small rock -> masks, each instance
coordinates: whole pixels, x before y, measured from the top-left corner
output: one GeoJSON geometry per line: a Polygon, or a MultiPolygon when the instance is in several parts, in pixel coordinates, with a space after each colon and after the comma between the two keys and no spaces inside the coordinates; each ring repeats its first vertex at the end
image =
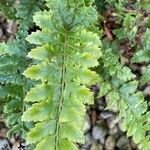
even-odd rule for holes
{"type": "Polygon", "coordinates": [[[115,119],[117,118],[114,116],[111,117],[106,120],[106,121],[109,128],[111,129],[115,126],[116,122],[115,119]]]}
{"type": "Polygon", "coordinates": [[[109,133],[110,135],[114,135],[118,133],[118,129],[117,126],[112,127],[114,128],[109,129],[109,133]]]}
{"type": "MultiPolygon", "coordinates": [[[[142,70],[140,69],[142,69],[139,65],[135,64],[130,64],[130,66],[131,70],[142,73],[142,70]]],[[[143,69],[144,69],[144,68],[143,67],[143,69]]]]}
{"type": "MultiPolygon", "coordinates": [[[[17,141],[16,141],[13,143],[12,150],[27,150],[27,146],[26,143],[21,143],[17,141]],[[21,147],[21,148],[20,149],[20,147],[21,147]]],[[[31,149],[33,149],[32,147],[31,149]]]]}
{"type": "Polygon", "coordinates": [[[87,148],[81,147],[80,150],[87,150],[87,148]]]}
{"type": "Polygon", "coordinates": [[[85,145],[84,145],[79,149],[82,150],[89,150],[89,146],[85,145]]]}
{"type": "Polygon", "coordinates": [[[5,22],[6,22],[6,17],[2,14],[0,12],[0,22],[1,24],[5,22]]]}
{"type": "Polygon", "coordinates": [[[97,112],[94,110],[92,110],[91,113],[91,124],[94,125],[96,124],[97,120],[97,112]]]}
{"type": "Polygon", "coordinates": [[[0,28],[0,39],[1,39],[3,35],[3,31],[1,27],[0,28]]]}
{"type": "Polygon", "coordinates": [[[125,136],[121,136],[123,137],[119,138],[116,145],[119,149],[120,150],[132,150],[132,149],[129,142],[127,137],[125,136]]]}
{"type": "Polygon", "coordinates": [[[112,117],[114,115],[110,112],[108,111],[104,111],[100,113],[100,117],[104,119],[106,119],[112,117]]]}
{"type": "Polygon", "coordinates": [[[94,93],[94,97],[98,96],[99,91],[99,87],[97,85],[93,85],[91,88],[91,89],[94,93]]]}
{"type": "Polygon", "coordinates": [[[19,142],[17,142],[13,143],[13,145],[12,150],[18,150],[19,145],[20,146],[19,142]]]}
{"type": "Polygon", "coordinates": [[[105,106],[103,105],[98,105],[98,110],[104,110],[105,108],[105,106]]]}
{"type": "Polygon", "coordinates": [[[92,135],[94,139],[99,140],[104,138],[107,134],[107,130],[106,125],[100,124],[102,125],[99,125],[95,126],[92,130],[92,135]]]}
{"type": "Polygon", "coordinates": [[[0,116],[0,137],[5,138],[7,137],[7,131],[8,131],[3,121],[2,116],[0,116]]]}
{"type": "Polygon", "coordinates": [[[99,141],[103,146],[105,143],[106,138],[105,137],[100,139],[99,140],[99,141]]]}
{"type": "Polygon", "coordinates": [[[0,137],[6,138],[7,136],[7,131],[9,131],[5,128],[2,128],[0,131],[0,137]]]}
{"type": "Polygon", "coordinates": [[[91,134],[89,133],[88,132],[85,136],[85,144],[88,145],[88,146],[93,144],[94,143],[94,139],[93,139],[91,134]]]}
{"type": "Polygon", "coordinates": [[[115,148],[115,137],[113,136],[108,136],[105,143],[105,150],[114,150],[115,148]]]}
{"type": "MultiPolygon", "coordinates": [[[[144,74],[144,72],[146,68],[146,66],[142,66],[141,68],[141,72],[139,73],[144,74]]],[[[138,67],[139,69],[139,66],[138,67]]]]}
{"type": "Polygon", "coordinates": [[[145,96],[150,96],[150,86],[148,86],[143,90],[145,91],[143,91],[145,96]]]}
{"type": "Polygon", "coordinates": [[[97,105],[96,103],[98,110],[105,110],[103,109],[107,106],[106,105],[103,98],[100,98],[96,101],[97,105]]]}
{"type": "Polygon", "coordinates": [[[103,146],[100,144],[98,144],[94,143],[91,148],[90,150],[103,150],[103,146]]]}
{"type": "MultiPolygon", "coordinates": [[[[10,20],[8,20],[6,31],[10,34],[13,34],[14,32],[14,23],[15,25],[14,21],[10,20]]],[[[15,29],[15,31],[16,31],[16,30],[15,29]]]]}
{"type": "Polygon", "coordinates": [[[132,139],[131,142],[130,142],[133,149],[137,149],[137,146],[133,141],[132,139]]]}
{"type": "Polygon", "coordinates": [[[4,150],[3,149],[7,150],[11,150],[8,142],[6,139],[0,139],[0,150],[4,150]]]}
{"type": "Polygon", "coordinates": [[[129,63],[129,59],[125,57],[121,56],[121,63],[124,64],[128,64],[129,63]]]}

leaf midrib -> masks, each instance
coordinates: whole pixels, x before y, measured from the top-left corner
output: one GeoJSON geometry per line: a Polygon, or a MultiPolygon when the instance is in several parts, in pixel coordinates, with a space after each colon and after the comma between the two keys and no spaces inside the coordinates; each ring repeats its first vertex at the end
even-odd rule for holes
{"type": "Polygon", "coordinates": [[[60,121],[60,117],[63,106],[64,100],[64,96],[65,84],[66,68],[66,51],[68,46],[67,43],[68,39],[67,38],[67,32],[69,31],[65,30],[64,45],[62,53],[62,69],[61,82],[60,95],[60,99],[58,108],[57,113],[56,124],[55,139],[55,150],[59,150],[59,135],[60,123],[59,119],[60,121]]]}

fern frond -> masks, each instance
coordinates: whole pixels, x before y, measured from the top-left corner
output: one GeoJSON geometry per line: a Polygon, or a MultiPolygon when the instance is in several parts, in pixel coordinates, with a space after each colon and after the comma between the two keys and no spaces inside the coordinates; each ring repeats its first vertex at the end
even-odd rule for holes
{"type": "MultiPolygon", "coordinates": [[[[123,128],[127,131],[127,135],[129,136],[133,136],[133,141],[134,139],[135,143],[139,144],[140,147],[145,150],[148,150],[150,146],[150,138],[147,138],[150,136],[146,133],[149,131],[150,131],[150,124],[148,120],[149,119],[145,120],[147,117],[147,113],[149,114],[148,109],[147,111],[148,107],[147,103],[144,99],[144,96],[142,92],[139,92],[135,93],[136,86],[137,85],[131,84],[135,82],[134,81],[126,84],[121,87],[120,90],[119,90],[122,96],[122,99],[119,107],[120,107],[122,111],[119,115],[119,117],[124,117],[124,119],[123,128]],[[131,85],[131,89],[127,88],[128,86],[129,83],[131,85]],[[142,118],[144,119],[141,119],[142,118]],[[143,142],[144,141],[146,142],[143,142]]],[[[134,83],[136,84],[136,82],[134,83]]]]}
{"type": "Polygon", "coordinates": [[[30,61],[26,56],[28,51],[29,50],[31,46],[25,39],[27,37],[29,28],[32,26],[32,17],[35,12],[41,9],[41,5],[43,4],[43,1],[33,1],[35,0],[30,1],[26,0],[27,1],[20,1],[20,3],[10,8],[15,8],[16,13],[16,17],[18,20],[19,25],[17,33],[14,41],[10,43],[1,43],[0,46],[0,97],[1,103],[3,103],[4,110],[3,111],[5,119],[7,125],[10,129],[8,133],[9,138],[10,137],[15,133],[19,133],[22,138],[25,138],[25,134],[24,129],[25,131],[26,125],[21,121],[21,117],[26,106],[25,105],[23,101],[25,95],[27,91],[31,88],[33,83],[29,80],[26,80],[24,76],[22,74],[23,72],[31,62],[30,61]],[[25,17],[29,17],[27,19],[27,21],[25,17]]]}
{"type": "Polygon", "coordinates": [[[35,80],[40,80],[41,84],[37,85],[28,92],[25,98],[25,102],[31,102],[34,104],[23,115],[22,120],[28,122],[32,121],[35,122],[35,126],[30,131],[27,135],[27,139],[29,143],[36,143],[36,149],[41,150],[42,148],[54,150],[77,150],[75,142],[84,143],[83,129],[82,131],[85,112],[85,104],[93,104],[93,93],[85,86],[91,84],[91,80],[94,84],[99,78],[97,74],[89,69],[90,68],[98,65],[97,59],[101,56],[101,53],[99,47],[101,43],[97,35],[89,31],[87,31],[85,27],[96,21],[96,11],[92,5],[92,1],[84,1],[60,0],[62,1],[47,0],[47,5],[50,10],[41,11],[35,14],[34,19],[35,23],[42,29],[26,37],[28,41],[37,45],[37,47],[31,50],[28,55],[31,58],[38,60],[37,64],[33,65],[24,72],[24,75],[28,78],[35,80]]]}
{"type": "MultiPolygon", "coordinates": [[[[130,80],[135,78],[135,75],[132,73],[130,68],[121,63],[120,63],[119,59],[120,59],[118,52],[115,52],[117,51],[111,48],[109,47],[111,46],[107,46],[105,47],[104,48],[103,53],[102,60],[99,61],[102,61],[104,66],[109,73],[110,76],[115,76],[119,79],[123,81],[130,81],[130,80]]],[[[106,41],[104,39],[103,44],[103,45],[107,45],[109,44],[105,44],[107,43],[105,42],[109,43],[106,39],[106,41]]],[[[112,46],[114,45],[110,45],[112,46]]]]}
{"type": "Polygon", "coordinates": [[[150,65],[148,65],[145,69],[141,78],[141,83],[144,84],[150,82],[150,65]]]}
{"type": "Polygon", "coordinates": [[[127,132],[127,136],[132,136],[135,143],[140,145],[138,146],[144,150],[148,150],[150,146],[150,139],[148,133],[150,130],[149,114],[147,102],[144,100],[144,96],[142,92],[136,92],[138,85],[138,81],[130,81],[126,83],[117,85],[114,83],[116,83],[118,79],[112,79],[111,82],[108,82],[109,88],[105,87],[105,93],[109,94],[108,95],[109,101],[107,107],[107,109],[110,109],[117,103],[119,111],[119,114],[116,120],[117,123],[122,117],[124,121],[123,124],[123,130],[127,132]]]}
{"type": "Polygon", "coordinates": [[[144,150],[148,150],[150,147],[150,141],[148,133],[150,129],[150,127],[149,129],[150,123],[148,119],[146,120],[148,114],[149,114],[147,102],[144,100],[144,96],[142,92],[138,92],[137,90],[139,82],[135,80],[136,76],[132,73],[130,68],[126,66],[119,61],[120,56],[118,55],[117,48],[116,50],[109,47],[113,47],[113,43],[111,46],[108,41],[107,44],[105,40],[104,39],[103,44],[104,45],[105,45],[102,50],[103,50],[103,54],[100,60],[100,63],[102,67],[99,72],[102,77],[103,77],[103,81],[100,85],[100,92],[99,97],[103,96],[107,94],[108,96],[109,101],[107,107],[107,109],[111,109],[116,103],[118,105],[119,113],[118,118],[115,120],[118,121],[122,118],[124,119],[123,128],[127,133],[127,136],[132,136],[135,143],[140,145],[139,146],[144,150]],[[143,118],[143,120],[140,119],[143,118]]]}
{"type": "Polygon", "coordinates": [[[29,28],[33,26],[33,17],[34,13],[38,11],[43,8],[44,2],[44,0],[20,0],[19,4],[16,7],[16,16],[18,19],[20,28],[22,29],[20,30],[25,30],[25,31],[29,29],[29,28]]]}
{"type": "Polygon", "coordinates": [[[135,54],[132,59],[132,62],[138,63],[139,62],[145,62],[149,63],[150,61],[150,43],[149,45],[150,41],[150,29],[147,28],[147,29],[143,36],[142,37],[142,46],[143,48],[135,53],[135,54]]]}

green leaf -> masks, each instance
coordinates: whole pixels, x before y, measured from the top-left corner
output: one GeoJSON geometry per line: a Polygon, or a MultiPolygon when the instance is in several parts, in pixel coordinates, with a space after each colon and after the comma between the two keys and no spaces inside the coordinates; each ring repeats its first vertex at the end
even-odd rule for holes
{"type": "Polygon", "coordinates": [[[99,96],[101,97],[107,94],[111,89],[111,87],[109,83],[105,82],[104,82],[101,84],[99,96]]]}
{"type": "Polygon", "coordinates": [[[128,67],[124,66],[122,69],[117,71],[117,77],[122,80],[125,81],[131,80],[131,79],[135,78],[135,76],[128,67]]]}
{"type": "Polygon", "coordinates": [[[109,102],[108,103],[106,109],[110,109],[111,108],[115,105],[117,101],[120,97],[118,93],[118,91],[117,93],[114,89],[113,91],[111,91],[108,95],[109,102]]]}
{"type": "Polygon", "coordinates": [[[36,121],[34,122],[38,121],[42,121],[46,119],[48,119],[52,109],[51,107],[53,106],[50,101],[41,101],[43,102],[32,104],[34,105],[23,114],[22,119],[24,121],[36,121]]]}
{"type": "Polygon", "coordinates": [[[50,21],[51,21],[52,17],[51,13],[45,10],[43,11],[45,12],[41,11],[36,12],[34,16],[33,15],[33,19],[37,26],[40,26],[38,27],[49,29],[51,27],[52,29],[52,25],[50,21]]]}
{"type": "Polygon", "coordinates": [[[33,33],[26,38],[27,41],[33,44],[40,45],[48,43],[51,43],[52,41],[51,37],[50,39],[50,33],[48,36],[47,32],[44,33],[40,31],[37,31],[33,33]]]}
{"type": "Polygon", "coordinates": [[[42,80],[46,81],[46,80],[48,77],[48,75],[50,71],[47,67],[48,66],[42,65],[33,65],[33,66],[27,69],[23,74],[24,75],[29,78],[31,79],[38,80],[42,79],[42,80]]]}
{"type": "Polygon", "coordinates": [[[81,70],[77,72],[77,78],[79,79],[79,83],[80,82],[83,84],[87,84],[88,85],[96,83],[99,79],[99,77],[96,73],[96,72],[88,70],[81,70]]]}
{"type": "Polygon", "coordinates": [[[43,138],[36,146],[36,150],[42,150],[40,149],[47,150],[51,150],[49,149],[54,150],[55,150],[55,137],[53,136],[47,136],[43,138]]]}
{"type": "Polygon", "coordinates": [[[60,130],[59,134],[60,138],[66,138],[70,140],[71,141],[75,142],[84,143],[84,137],[83,132],[82,130],[81,132],[82,128],[77,126],[78,125],[74,125],[73,123],[61,123],[60,126],[60,130]]]}
{"type": "Polygon", "coordinates": [[[136,109],[136,107],[137,107],[144,102],[144,96],[142,92],[138,92],[138,93],[131,95],[128,99],[128,103],[130,106],[131,107],[136,109]]]}
{"type": "Polygon", "coordinates": [[[48,99],[49,98],[50,100],[50,96],[49,93],[51,90],[50,86],[48,85],[37,85],[36,87],[32,88],[30,92],[28,92],[25,98],[25,101],[30,102],[37,102],[48,99]]]}
{"type": "Polygon", "coordinates": [[[53,55],[53,50],[54,52],[53,48],[48,45],[43,45],[45,46],[35,48],[31,50],[32,51],[28,53],[28,57],[33,58],[39,60],[49,59],[50,61],[50,57],[51,59],[54,54],[53,55]]]}
{"type": "Polygon", "coordinates": [[[93,93],[87,88],[83,86],[79,88],[78,88],[77,92],[77,96],[79,100],[80,100],[85,104],[93,104],[94,102],[93,93]]]}
{"type": "Polygon", "coordinates": [[[62,150],[78,150],[77,146],[71,142],[66,139],[61,139],[60,142],[59,149],[62,150]]]}
{"type": "Polygon", "coordinates": [[[132,62],[136,63],[141,62],[149,62],[150,60],[150,52],[149,51],[142,50],[138,51],[134,56],[133,55],[132,62]]]}
{"type": "Polygon", "coordinates": [[[117,122],[125,115],[125,112],[128,107],[126,103],[125,104],[125,100],[121,99],[120,103],[119,104],[119,110],[120,108],[119,114],[116,119],[116,123],[117,122]]]}
{"type": "Polygon", "coordinates": [[[127,136],[131,136],[135,134],[135,132],[139,129],[137,128],[138,126],[136,120],[134,120],[136,121],[132,120],[128,129],[127,130],[127,136]]]}
{"type": "Polygon", "coordinates": [[[132,62],[145,62],[149,63],[150,61],[150,45],[149,47],[150,39],[150,35],[149,37],[150,33],[150,29],[147,28],[146,32],[144,34],[141,38],[142,40],[142,44],[143,48],[136,52],[133,57],[132,60],[132,62]]]}
{"type": "Polygon", "coordinates": [[[45,137],[49,135],[53,135],[55,132],[56,124],[56,120],[46,120],[48,121],[44,121],[40,123],[37,123],[34,128],[33,127],[27,135],[27,139],[28,143],[36,143],[41,140],[45,137]]]}
{"type": "Polygon", "coordinates": [[[60,116],[60,122],[73,122],[73,121],[77,123],[80,123],[78,122],[83,121],[81,120],[83,116],[74,108],[69,108],[64,106],[62,109],[60,116]]]}
{"type": "Polygon", "coordinates": [[[7,53],[8,45],[7,47],[6,43],[2,42],[1,44],[0,42],[0,56],[6,54],[7,53]]]}
{"type": "Polygon", "coordinates": [[[144,69],[143,75],[141,79],[141,83],[144,84],[148,82],[150,82],[150,66],[149,64],[145,70],[144,69]]]}
{"type": "Polygon", "coordinates": [[[138,82],[136,81],[133,81],[129,82],[123,85],[119,90],[121,93],[121,94],[127,98],[128,98],[130,94],[132,94],[136,91],[138,84],[138,82]]]}

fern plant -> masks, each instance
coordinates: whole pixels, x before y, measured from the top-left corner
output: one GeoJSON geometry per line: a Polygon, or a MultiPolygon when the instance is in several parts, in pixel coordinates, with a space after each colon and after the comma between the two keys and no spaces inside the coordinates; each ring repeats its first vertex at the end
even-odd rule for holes
{"type": "MultiPolygon", "coordinates": [[[[106,109],[111,109],[116,103],[117,105],[119,110],[119,114],[116,120],[117,123],[122,117],[124,121],[123,123],[123,127],[124,131],[127,131],[127,136],[133,136],[133,139],[136,144],[139,144],[140,149],[148,150],[150,146],[150,138],[148,133],[150,125],[149,122],[150,114],[148,110],[148,106],[146,100],[145,102],[143,93],[137,90],[139,83],[139,81],[135,79],[135,75],[131,72],[130,68],[127,67],[123,65],[119,62],[119,57],[116,57],[118,56],[112,53],[114,53],[114,49],[106,48],[104,47],[102,48],[103,52],[102,59],[100,59],[101,69],[98,71],[101,76],[103,81],[100,85],[100,92],[99,97],[107,95],[108,101],[109,99],[108,104],[106,109]]],[[[145,70],[145,74],[142,79],[147,76],[146,71],[148,70],[145,70]]],[[[108,44],[104,43],[102,44],[106,45],[108,44]]]]}
{"type": "MultiPolygon", "coordinates": [[[[106,109],[111,109],[116,103],[119,110],[119,114],[116,120],[117,123],[122,117],[124,121],[123,124],[123,129],[127,132],[127,136],[132,136],[136,144],[139,144],[139,148],[146,150],[150,149],[150,136],[148,132],[150,131],[150,121],[149,123],[150,114],[148,109],[148,105],[146,101],[142,92],[138,90],[138,87],[140,82],[135,74],[131,70],[129,67],[131,62],[140,62],[140,60],[149,63],[149,42],[148,33],[149,29],[144,33],[143,40],[143,49],[139,50],[142,46],[138,43],[136,38],[140,28],[143,23],[143,13],[136,13],[141,11],[141,7],[137,1],[132,4],[132,9],[128,8],[129,2],[120,0],[118,3],[114,0],[108,2],[110,8],[115,5],[115,9],[112,13],[108,14],[116,21],[112,23],[116,26],[112,29],[107,30],[112,34],[113,41],[109,41],[107,37],[102,41],[102,46],[103,44],[102,51],[103,55],[99,61],[101,67],[96,68],[103,80],[100,86],[100,90],[99,97],[107,95],[106,98],[108,98],[108,104],[106,109]],[[126,56],[121,52],[122,47],[123,43],[126,46],[125,49],[126,56]],[[126,57],[128,59],[128,62],[122,61],[126,57]],[[134,55],[134,50],[138,51],[134,55]],[[113,30],[111,32],[108,30],[113,30]],[[120,25],[120,28],[117,26],[120,25]]],[[[149,71],[150,70],[146,69],[143,76],[141,80],[144,83],[149,81],[147,76],[149,71]]],[[[106,20],[106,23],[109,23],[113,20],[106,20]]]]}
{"type": "Polygon", "coordinates": [[[143,73],[143,77],[142,75],[140,83],[143,84],[150,82],[150,64],[149,66],[150,58],[150,45],[149,47],[150,40],[150,36],[149,38],[150,33],[150,29],[148,28],[142,37],[142,45],[141,49],[138,50],[135,54],[132,59],[132,62],[137,63],[142,63],[140,62],[145,63],[147,63],[148,64],[146,68],[143,73]]]}
{"type": "MultiPolygon", "coordinates": [[[[24,97],[26,93],[32,85],[34,83],[29,80],[25,79],[25,78],[22,74],[23,72],[28,66],[31,62],[26,57],[28,51],[31,46],[30,44],[25,41],[25,39],[28,35],[28,31],[32,24],[32,19],[33,13],[39,10],[40,10],[41,4],[43,2],[36,1],[32,7],[31,9],[31,3],[32,5],[34,1],[20,1],[20,2],[19,6],[11,7],[16,10],[17,14],[15,17],[18,19],[19,26],[17,31],[16,38],[13,42],[9,43],[1,43],[0,46],[0,96],[1,104],[4,108],[3,111],[5,120],[6,120],[7,125],[10,129],[7,136],[11,137],[16,133],[17,133],[24,138],[25,138],[26,128],[24,124],[21,120],[21,117],[26,106],[25,105],[23,101],[24,97]],[[24,18],[25,15],[29,18],[28,22],[23,21],[27,18],[24,18]],[[26,10],[26,15],[25,13],[24,15],[24,10],[26,10]]],[[[9,4],[9,1],[5,1],[5,3],[9,4]]]]}
{"type": "Polygon", "coordinates": [[[40,11],[34,15],[34,22],[41,28],[27,37],[27,41],[38,46],[28,53],[28,57],[37,60],[37,64],[33,65],[27,69],[24,73],[25,76],[30,79],[39,81],[41,82],[29,91],[24,100],[32,103],[32,107],[27,110],[23,115],[22,120],[27,122],[33,121],[35,125],[27,135],[27,142],[36,144],[36,150],[40,150],[44,148],[46,150],[73,150],[77,149],[75,142],[83,143],[84,141],[83,131],[82,130],[85,112],[85,104],[93,104],[93,96],[91,91],[86,87],[92,83],[94,84],[98,79],[98,75],[89,69],[89,68],[99,65],[97,60],[101,55],[99,47],[101,43],[98,36],[87,29],[97,18],[96,11],[92,5],[92,1],[90,0],[85,1],[81,0],[76,1],[70,0],[61,0],[56,1],[52,0],[47,0],[47,6],[49,10],[40,11]]]}
{"type": "Polygon", "coordinates": [[[127,133],[128,136],[132,136],[134,141],[143,150],[150,150],[150,120],[149,122],[150,114],[148,106],[143,94],[138,87],[150,81],[149,77],[150,73],[149,34],[150,36],[149,25],[149,19],[146,15],[148,6],[144,4],[148,1],[132,1],[114,0],[96,1],[100,15],[99,20],[104,31],[99,31],[95,27],[98,15],[94,5],[94,0],[24,0],[20,0],[18,4],[11,0],[3,1],[0,2],[0,10],[10,18],[15,19],[18,24],[18,29],[15,40],[11,43],[0,43],[0,99],[7,125],[10,129],[8,135],[11,137],[14,133],[19,133],[28,143],[33,145],[33,149],[39,150],[43,149],[48,150],[78,150],[76,143],[84,143],[84,135],[83,130],[84,116],[86,112],[85,104],[93,104],[93,94],[88,87],[93,84],[100,83],[100,90],[99,97],[106,96],[108,99],[107,109],[111,109],[117,103],[119,112],[116,122],[122,118],[124,120],[123,124],[123,128],[127,133]],[[142,63],[146,64],[146,68],[140,77],[129,67],[134,63],[142,63]],[[103,36],[102,45],[98,34],[103,36]],[[140,31],[146,25],[146,31],[140,31]],[[11,11],[7,11],[9,5],[11,11]],[[112,29],[110,23],[114,23],[112,29]],[[126,57],[127,62],[123,61],[126,57]],[[27,35],[32,31],[31,35],[27,35]],[[121,47],[125,44],[125,48],[121,47]],[[121,52],[124,48],[124,53],[121,52]]]}

